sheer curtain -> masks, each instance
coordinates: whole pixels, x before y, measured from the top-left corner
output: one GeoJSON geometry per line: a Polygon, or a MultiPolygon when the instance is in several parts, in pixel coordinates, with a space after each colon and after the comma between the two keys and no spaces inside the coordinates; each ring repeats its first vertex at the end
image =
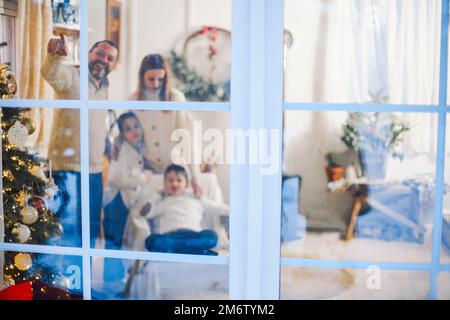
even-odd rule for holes
{"type": "MultiPolygon", "coordinates": [[[[18,11],[18,27],[19,59],[20,63],[18,65],[19,71],[17,75],[19,88],[17,96],[23,99],[53,99],[53,91],[40,74],[40,69],[46,57],[47,47],[48,42],[53,36],[53,20],[52,15],[51,0],[20,0],[18,11]]],[[[53,114],[52,109],[36,108],[29,113],[36,125],[36,131],[28,138],[28,146],[35,148],[37,143],[39,143],[37,148],[43,156],[46,156],[53,114]]]]}
{"type": "MultiPolygon", "coordinates": [[[[305,0],[301,1],[287,0],[286,5],[286,26],[294,35],[294,46],[287,52],[286,89],[286,102],[367,103],[418,104],[432,104],[438,102],[440,18],[440,0],[305,0]]],[[[425,117],[421,114],[402,114],[403,118],[411,124],[411,132],[404,142],[404,151],[411,150],[435,154],[437,118],[433,117],[425,117]]],[[[338,117],[330,113],[321,113],[317,116],[327,118],[316,123],[311,133],[323,147],[333,146],[338,149],[342,149],[339,138],[339,133],[345,117],[338,117]]],[[[308,128],[307,119],[300,118],[291,121],[287,120],[287,144],[301,145],[302,137],[295,133],[303,123],[308,128]]],[[[296,117],[293,112],[289,117],[296,117]]]]}
{"type": "Polygon", "coordinates": [[[19,89],[19,97],[26,99],[52,99],[52,91],[40,74],[40,69],[46,56],[46,50],[48,42],[52,36],[52,19],[51,0],[41,0],[23,1],[19,1],[18,25],[19,49],[19,73],[18,77],[19,89]]]}
{"type": "MultiPolygon", "coordinates": [[[[293,33],[294,45],[286,53],[287,62],[285,92],[286,102],[368,103],[419,104],[432,104],[438,102],[439,50],[441,11],[440,0],[285,0],[285,14],[286,28],[293,33]]],[[[327,203],[329,215],[330,208],[342,207],[324,191],[327,182],[323,169],[326,165],[325,156],[327,152],[341,152],[347,149],[340,140],[346,113],[318,112],[310,115],[304,112],[288,112],[285,121],[285,169],[291,173],[301,173],[304,179],[301,199],[309,199],[300,204],[305,212],[320,212],[327,203]]],[[[418,114],[402,114],[402,118],[410,123],[411,129],[404,141],[403,148],[405,152],[420,152],[435,156],[437,118],[418,114]]]]}

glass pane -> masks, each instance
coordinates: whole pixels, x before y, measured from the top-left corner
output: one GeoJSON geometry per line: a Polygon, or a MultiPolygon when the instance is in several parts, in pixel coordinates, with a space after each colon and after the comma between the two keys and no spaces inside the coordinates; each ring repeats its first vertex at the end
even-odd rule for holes
{"type": "Polygon", "coordinates": [[[439,56],[441,1],[436,0],[415,2],[406,0],[398,1],[345,1],[285,0],[285,67],[285,102],[347,103],[437,104],[438,99],[439,56]]]}
{"type": "Polygon", "coordinates": [[[12,252],[0,252],[0,273],[2,282],[0,282],[0,300],[79,300],[83,299],[82,261],[81,257],[60,255],[37,254],[12,252]]]}
{"type": "Polygon", "coordinates": [[[228,266],[162,262],[130,260],[124,260],[95,257],[93,263],[92,298],[100,300],[118,299],[147,300],[221,300],[228,299],[228,266]]]}
{"type": "Polygon", "coordinates": [[[80,57],[79,48],[79,0],[61,1],[36,1],[21,0],[2,2],[2,6],[7,6],[7,10],[0,10],[0,42],[6,41],[7,45],[0,47],[0,63],[9,64],[17,80],[18,91],[16,97],[23,99],[79,99],[79,89],[80,85],[79,66],[80,57]]]}
{"type": "Polygon", "coordinates": [[[5,242],[11,242],[31,244],[43,244],[67,246],[81,246],[81,198],[80,173],[79,109],[59,109],[37,108],[33,109],[3,108],[2,113],[2,148],[3,152],[2,165],[3,203],[5,242]]]}
{"type": "Polygon", "coordinates": [[[121,110],[92,110],[90,114],[91,132],[90,142],[91,172],[90,178],[91,222],[92,245],[112,249],[145,250],[161,252],[203,254],[207,255],[228,254],[228,230],[229,168],[224,162],[225,133],[229,122],[229,114],[213,112],[121,110]]]}
{"type": "Polygon", "coordinates": [[[445,187],[443,197],[443,211],[442,234],[441,263],[450,263],[450,137],[450,116],[447,116],[447,133],[446,140],[445,173],[444,179],[445,187]]]}
{"type": "Polygon", "coordinates": [[[367,300],[376,299],[402,300],[411,299],[415,300],[422,299],[428,299],[429,281],[429,273],[421,272],[382,270],[376,266],[371,266],[370,268],[362,270],[358,269],[335,269],[303,268],[283,267],[281,270],[281,299],[320,299],[367,300]]]}
{"type": "Polygon", "coordinates": [[[282,256],[321,259],[370,260],[413,262],[431,262],[432,231],[434,200],[437,119],[435,115],[421,114],[405,114],[289,111],[285,113],[284,160],[282,230],[282,256]]]}
{"type": "Polygon", "coordinates": [[[163,101],[229,101],[230,94],[231,52],[231,0],[201,0],[195,1],[179,0],[166,2],[157,0],[140,0],[114,1],[98,0],[89,2],[89,44],[92,50],[89,56],[89,67],[92,78],[91,87],[102,88],[103,94],[91,95],[91,99],[163,101]],[[119,62],[115,61],[115,51],[110,44],[103,42],[97,49],[95,44],[106,39],[111,40],[119,50],[119,62]]]}
{"type": "Polygon", "coordinates": [[[448,272],[441,272],[438,277],[438,290],[437,299],[442,300],[450,300],[450,273],[448,272]]]}

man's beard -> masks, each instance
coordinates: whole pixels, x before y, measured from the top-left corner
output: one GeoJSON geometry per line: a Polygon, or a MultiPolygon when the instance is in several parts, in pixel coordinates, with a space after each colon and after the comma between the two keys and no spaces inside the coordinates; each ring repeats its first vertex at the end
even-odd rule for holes
{"type": "Polygon", "coordinates": [[[101,61],[93,61],[89,63],[89,69],[92,76],[97,80],[104,80],[102,79],[106,78],[110,71],[108,65],[107,65],[101,61]],[[101,68],[98,67],[101,66],[101,68]]]}

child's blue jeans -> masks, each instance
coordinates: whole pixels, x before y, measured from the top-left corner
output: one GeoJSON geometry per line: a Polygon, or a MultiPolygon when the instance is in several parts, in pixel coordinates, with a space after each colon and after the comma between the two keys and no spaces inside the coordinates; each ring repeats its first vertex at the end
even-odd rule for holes
{"type": "Polygon", "coordinates": [[[217,244],[218,238],[216,232],[212,230],[205,230],[198,232],[192,230],[182,229],[162,234],[151,234],[146,240],[146,247],[148,251],[156,252],[188,254],[209,255],[216,255],[218,254],[210,249],[214,248],[217,244]]]}

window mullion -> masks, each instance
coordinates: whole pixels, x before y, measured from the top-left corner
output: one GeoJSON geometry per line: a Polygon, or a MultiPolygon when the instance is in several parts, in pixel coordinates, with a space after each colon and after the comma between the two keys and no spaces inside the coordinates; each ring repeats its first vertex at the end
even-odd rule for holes
{"type": "Polygon", "coordinates": [[[280,287],[280,263],[281,203],[282,165],[283,99],[283,78],[284,74],[283,65],[283,56],[284,4],[284,0],[266,0],[266,17],[265,22],[266,32],[265,53],[266,51],[265,68],[266,74],[264,88],[264,129],[268,130],[267,134],[268,140],[263,141],[267,146],[267,151],[270,156],[270,166],[265,168],[266,173],[263,177],[263,199],[262,260],[262,284],[261,299],[278,299],[280,287]]]}
{"type": "Polygon", "coordinates": [[[80,105],[80,139],[81,173],[81,193],[82,215],[82,241],[83,255],[82,259],[83,269],[83,296],[85,300],[91,300],[91,268],[90,245],[90,226],[89,203],[89,121],[88,94],[89,90],[88,79],[88,5],[87,0],[80,0],[80,7],[81,18],[80,31],[80,105]]]}
{"type": "MultiPolygon", "coordinates": [[[[245,282],[247,270],[246,265],[247,243],[247,233],[248,175],[248,165],[230,164],[230,180],[231,184],[230,193],[230,249],[229,253],[230,257],[229,272],[229,295],[230,299],[245,299],[246,295],[246,284],[245,282]]],[[[248,113],[249,95],[249,76],[250,72],[249,65],[249,21],[250,11],[249,0],[233,0],[232,7],[232,48],[231,93],[231,130],[248,128],[249,115],[248,113]]],[[[226,151],[230,153],[231,149],[226,151]]]]}
{"type": "Polygon", "coordinates": [[[441,32],[440,55],[439,95],[438,131],[436,166],[435,199],[434,208],[433,234],[432,251],[432,267],[430,279],[429,299],[436,299],[437,289],[437,281],[439,272],[440,260],[440,255],[442,239],[442,223],[443,201],[444,181],[445,159],[446,111],[447,105],[447,88],[448,66],[448,28],[449,16],[448,0],[442,0],[441,11],[441,32]]]}

